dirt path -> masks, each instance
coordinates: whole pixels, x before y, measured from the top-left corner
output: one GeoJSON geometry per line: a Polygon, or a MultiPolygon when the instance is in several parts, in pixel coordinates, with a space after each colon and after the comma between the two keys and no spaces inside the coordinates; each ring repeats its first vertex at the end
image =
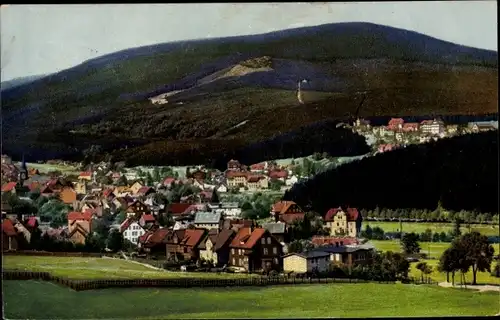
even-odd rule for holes
{"type": "Polygon", "coordinates": [[[455,286],[454,286],[450,283],[446,282],[442,282],[438,284],[440,285],[438,286],[450,288],[451,287],[459,288],[463,288],[479,290],[479,292],[492,291],[496,291],[500,292],[500,286],[488,285],[467,285],[466,287],[455,284],[455,286]]]}
{"type": "MultiPolygon", "coordinates": [[[[167,270],[160,268],[158,268],[148,264],[143,263],[129,259],[126,260],[126,261],[138,264],[146,267],[152,269],[159,271],[165,272],[167,270]]],[[[122,259],[110,257],[103,256],[103,258],[110,259],[118,260],[122,260],[122,259]]]]}

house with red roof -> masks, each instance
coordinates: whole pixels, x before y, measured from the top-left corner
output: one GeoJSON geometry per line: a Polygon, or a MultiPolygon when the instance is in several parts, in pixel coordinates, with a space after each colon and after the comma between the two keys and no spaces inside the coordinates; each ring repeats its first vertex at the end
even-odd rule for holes
{"type": "Polygon", "coordinates": [[[272,170],[274,171],[269,171],[268,175],[271,180],[279,180],[283,182],[287,179],[288,175],[288,172],[285,170],[272,170]]]}
{"type": "Polygon", "coordinates": [[[392,118],[388,123],[387,128],[388,130],[395,131],[402,130],[404,124],[404,120],[401,118],[392,118]]]}
{"type": "Polygon", "coordinates": [[[74,211],[68,213],[68,238],[74,243],[85,244],[85,238],[91,231],[93,214],[91,212],[87,211],[83,213],[74,211]]]}
{"type": "Polygon", "coordinates": [[[339,246],[352,245],[356,245],[360,244],[360,241],[356,238],[349,237],[331,236],[313,236],[311,240],[312,244],[316,246],[329,246],[331,245],[339,247],[339,246]]]}
{"type": "Polygon", "coordinates": [[[149,214],[151,213],[149,207],[141,201],[140,200],[136,200],[129,204],[126,210],[127,215],[128,217],[133,216],[137,218],[137,219],[143,215],[144,214],[149,214]]]}
{"type": "Polygon", "coordinates": [[[14,251],[18,249],[18,246],[19,234],[15,227],[13,223],[10,219],[2,219],[2,250],[3,252],[8,251],[14,251]]]}
{"type": "Polygon", "coordinates": [[[156,192],[153,187],[143,186],[138,190],[136,195],[139,196],[144,197],[155,193],[156,192]]]}
{"type": "Polygon", "coordinates": [[[241,170],[242,166],[240,162],[232,159],[227,164],[227,170],[241,170]]]}
{"type": "Polygon", "coordinates": [[[267,166],[267,162],[262,162],[260,163],[254,164],[250,166],[250,171],[252,172],[259,173],[263,173],[267,170],[268,164],[267,166]]]}
{"type": "Polygon", "coordinates": [[[144,251],[148,256],[158,256],[163,257],[166,255],[165,244],[165,239],[167,235],[171,230],[167,228],[159,228],[153,231],[147,231],[143,236],[139,237],[138,246],[140,249],[140,251],[144,251]]]}
{"type": "Polygon", "coordinates": [[[120,226],[120,231],[123,235],[123,238],[127,240],[136,245],[138,244],[139,238],[145,234],[146,230],[136,221],[132,218],[127,218],[120,226]]]}
{"type": "Polygon", "coordinates": [[[362,216],[356,208],[350,208],[344,209],[339,207],[337,208],[333,208],[328,211],[325,216],[324,219],[326,226],[330,231],[330,236],[343,236],[357,238],[361,232],[362,216]]]}
{"type": "Polygon", "coordinates": [[[226,181],[229,188],[239,188],[244,187],[246,186],[247,180],[248,172],[233,171],[227,171],[226,174],[226,181]]]}
{"type": "Polygon", "coordinates": [[[419,130],[419,123],[404,123],[402,128],[403,132],[418,132],[419,130]]]}
{"type": "Polygon", "coordinates": [[[17,182],[9,182],[3,185],[2,184],[1,192],[4,193],[11,193],[15,194],[16,192],[16,188],[17,182]]]}
{"type": "Polygon", "coordinates": [[[271,215],[274,216],[276,222],[282,221],[289,225],[290,224],[297,220],[303,220],[305,215],[304,211],[293,201],[279,201],[273,205],[271,211],[271,215]]]}
{"type": "Polygon", "coordinates": [[[165,238],[166,250],[166,254],[167,260],[172,259],[178,261],[196,261],[199,257],[199,251],[198,246],[204,238],[206,233],[206,229],[181,229],[177,230],[172,230],[167,234],[165,238]]]}
{"type": "Polygon", "coordinates": [[[90,171],[84,171],[86,172],[81,172],[78,177],[79,180],[83,180],[90,181],[92,180],[93,173],[90,171]]]}
{"type": "Polygon", "coordinates": [[[201,259],[208,262],[217,267],[221,267],[229,264],[229,256],[230,250],[229,246],[235,234],[234,230],[228,229],[224,229],[219,231],[218,229],[211,229],[205,237],[198,246],[199,254],[201,259]]]}
{"type": "Polygon", "coordinates": [[[264,271],[276,270],[280,271],[282,268],[283,245],[267,230],[262,228],[245,227],[238,230],[229,247],[230,249],[229,263],[231,266],[251,272],[266,270],[264,271]]]}
{"type": "Polygon", "coordinates": [[[178,216],[182,216],[185,212],[186,210],[192,206],[192,204],[188,203],[172,203],[168,205],[167,212],[171,214],[174,217],[178,216]]]}
{"type": "Polygon", "coordinates": [[[175,182],[176,184],[176,179],[172,177],[166,177],[163,182],[163,185],[168,188],[170,188],[175,182]]]}
{"type": "Polygon", "coordinates": [[[246,185],[249,191],[255,191],[263,189],[267,189],[269,187],[269,183],[267,177],[262,175],[251,175],[247,176],[247,181],[246,185]]]}

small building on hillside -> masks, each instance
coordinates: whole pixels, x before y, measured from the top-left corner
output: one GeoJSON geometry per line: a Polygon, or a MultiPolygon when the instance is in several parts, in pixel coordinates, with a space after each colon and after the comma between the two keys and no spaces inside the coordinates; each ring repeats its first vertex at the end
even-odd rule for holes
{"type": "Polygon", "coordinates": [[[426,120],[422,121],[420,125],[420,129],[423,134],[434,135],[439,135],[443,133],[445,128],[444,126],[444,122],[440,120],[436,119],[432,119],[434,120],[426,120]]]}
{"type": "Polygon", "coordinates": [[[283,257],[283,271],[286,273],[291,272],[300,274],[303,273],[326,272],[329,270],[330,262],[330,253],[318,251],[310,251],[302,253],[292,253],[288,254],[283,257]]]}

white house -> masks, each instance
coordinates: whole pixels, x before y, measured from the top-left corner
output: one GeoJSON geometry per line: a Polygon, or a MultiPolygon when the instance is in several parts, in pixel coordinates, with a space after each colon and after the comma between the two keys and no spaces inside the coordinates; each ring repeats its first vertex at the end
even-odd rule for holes
{"type": "Polygon", "coordinates": [[[285,183],[286,185],[287,186],[291,186],[298,182],[298,180],[297,176],[293,175],[290,178],[286,179],[285,183]]]}
{"type": "Polygon", "coordinates": [[[147,232],[140,226],[138,222],[134,221],[129,220],[131,219],[127,219],[120,225],[120,230],[123,234],[124,239],[128,240],[134,244],[138,244],[138,238],[147,232]]]}
{"type": "Polygon", "coordinates": [[[216,191],[220,193],[226,193],[228,192],[228,188],[225,184],[221,184],[219,185],[215,188],[215,192],[216,191]]]}

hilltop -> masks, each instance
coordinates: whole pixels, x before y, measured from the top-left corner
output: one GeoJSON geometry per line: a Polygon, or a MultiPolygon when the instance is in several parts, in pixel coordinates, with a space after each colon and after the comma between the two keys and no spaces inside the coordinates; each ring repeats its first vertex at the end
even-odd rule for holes
{"type": "MultiPolygon", "coordinates": [[[[214,152],[210,159],[222,158],[249,146],[258,144],[271,145],[266,142],[284,135],[300,136],[303,128],[313,126],[319,121],[341,121],[358,116],[417,116],[437,114],[480,114],[497,112],[497,53],[453,44],[410,31],[366,23],[342,23],[286,30],[260,35],[176,42],[130,49],[87,61],[78,66],[2,91],[3,148],[14,155],[25,152],[34,159],[57,157],[81,157],[82,150],[95,143],[118,158],[141,154],[141,158],[133,161],[153,163],[159,159],[173,159],[200,162],[191,156],[209,145],[214,152]],[[296,97],[296,85],[302,79],[310,80],[303,86],[305,104],[300,104],[296,97]],[[170,94],[167,105],[153,105],[148,99],[164,93],[170,94]],[[154,156],[148,151],[162,147],[154,156]],[[119,150],[126,146],[128,151],[119,150]]],[[[280,154],[280,157],[301,156],[296,154],[280,154]]]]}

